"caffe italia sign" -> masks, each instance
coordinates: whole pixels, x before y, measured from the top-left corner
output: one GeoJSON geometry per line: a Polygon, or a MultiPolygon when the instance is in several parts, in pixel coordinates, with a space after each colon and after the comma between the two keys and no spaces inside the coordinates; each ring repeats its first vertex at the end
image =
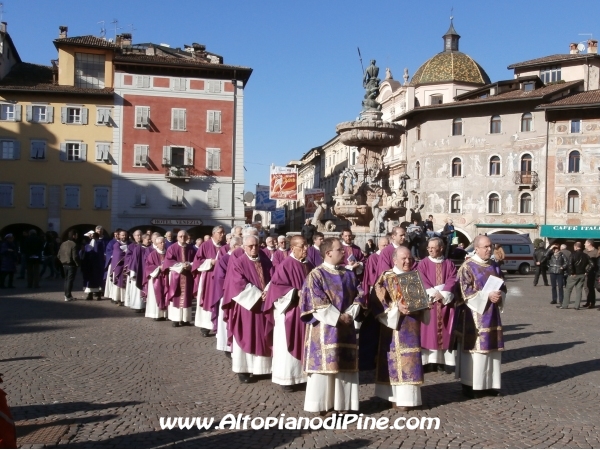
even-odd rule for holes
{"type": "Polygon", "coordinates": [[[204,223],[199,219],[184,219],[154,218],[156,219],[151,219],[150,223],[153,225],[168,226],[198,226],[204,223]]]}
{"type": "Polygon", "coordinates": [[[600,225],[542,225],[541,228],[540,233],[541,237],[556,238],[593,239],[600,239],[600,225]]]}

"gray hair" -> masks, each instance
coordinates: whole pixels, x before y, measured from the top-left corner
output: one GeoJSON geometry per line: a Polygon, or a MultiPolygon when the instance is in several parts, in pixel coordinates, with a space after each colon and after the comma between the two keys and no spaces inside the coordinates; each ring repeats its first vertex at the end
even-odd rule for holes
{"type": "Polygon", "coordinates": [[[242,230],[242,227],[240,226],[234,226],[233,228],[232,226],[231,233],[232,235],[236,233],[236,230],[242,230]]]}
{"type": "Polygon", "coordinates": [[[243,237],[243,243],[244,245],[248,245],[250,242],[251,241],[256,244],[258,243],[258,237],[253,235],[247,235],[243,237]]]}
{"type": "Polygon", "coordinates": [[[567,245],[565,244],[561,244],[560,247],[561,250],[563,250],[567,248],[567,245]]]}
{"type": "Polygon", "coordinates": [[[95,227],[95,231],[102,230],[105,228],[101,225],[98,225],[95,227]]]}
{"type": "Polygon", "coordinates": [[[231,248],[234,245],[242,245],[242,240],[240,237],[236,236],[232,237],[229,244],[231,248]]]}
{"type": "Polygon", "coordinates": [[[224,227],[220,225],[213,227],[211,234],[213,234],[220,229],[221,230],[224,232],[224,227]]]}
{"type": "Polygon", "coordinates": [[[277,237],[277,242],[284,241],[284,242],[286,241],[286,237],[285,235],[281,235],[277,237]]]}
{"type": "Polygon", "coordinates": [[[256,236],[258,235],[258,231],[256,228],[252,227],[247,227],[243,229],[242,234],[243,237],[248,236],[256,236]]]}
{"type": "Polygon", "coordinates": [[[155,238],[155,242],[156,244],[159,240],[164,241],[165,239],[164,237],[159,235],[159,236],[155,238]]]}
{"type": "Polygon", "coordinates": [[[438,246],[442,248],[444,247],[444,243],[442,239],[439,237],[433,237],[428,240],[428,243],[435,242],[437,242],[438,246]]]}

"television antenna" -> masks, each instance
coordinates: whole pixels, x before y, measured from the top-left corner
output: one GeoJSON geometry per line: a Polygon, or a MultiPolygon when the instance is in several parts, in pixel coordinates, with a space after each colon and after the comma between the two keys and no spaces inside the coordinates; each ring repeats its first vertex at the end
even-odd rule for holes
{"type": "Polygon", "coordinates": [[[114,20],[110,23],[114,25],[115,40],[116,42],[117,32],[118,30],[122,28],[120,27],[118,27],[118,20],[116,19],[112,19],[114,20]]]}
{"type": "Polygon", "coordinates": [[[4,4],[0,2],[0,21],[4,20],[3,19],[3,14],[5,13],[4,8],[4,4]]]}
{"type": "Polygon", "coordinates": [[[134,24],[129,24],[128,26],[130,30],[130,33],[132,36],[133,39],[133,32],[137,30],[138,29],[134,28],[134,24]]]}
{"type": "Polygon", "coordinates": [[[100,37],[105,39],[106,35],[105,21],[103,20],[96,23],[101,24],[100,33],[100,37]]]}

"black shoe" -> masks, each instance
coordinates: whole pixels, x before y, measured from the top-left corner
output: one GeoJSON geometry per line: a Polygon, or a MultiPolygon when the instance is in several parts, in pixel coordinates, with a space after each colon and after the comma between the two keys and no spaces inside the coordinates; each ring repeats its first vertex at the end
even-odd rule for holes
{"type": "Polygon", "coordinates": [[[240,382],[244,384],[249,384],[250,382],[250,375],[246,373],[238,373],[238,377],[240,382]]]}
{"type": "Polygon", "coordinates": [[[182,326],[193,326],[191,322],[181,322],[182,326]]]}
{"type": "Polygon", "coordinates": [[[591,305],[587,302],[585,304],[580,307],[584,308],[587,308],[591,305]]]}
{"type": "Polygon", "coordinates": [[[180,327],[180,323],[178,322],[173,322],[172,325],[172,327],[180,327]]]}
{"type": "Polygon", "coordinates": [[[203,328],[201,328],[201,333],[203,337],[209,337],[210,333],[210,330],[203,328]]]}
{"type": "Polygon", "coordinates": [[[280,387],[282,388],[282,390],[287,393],[294,392],[294,389],[292,385],[284,385],[280,387]]]}
{"type": "Polygon", "coordinates": [[[551,301],[550,304],[557,304],[557,301],[551,301]]]}
{"type": "Polygon", "coordinates": [[[544,286],[551,286],[548,284],[544,284],[544,286]]]}
{"type": "Polygon", "coordinates": [[[442,364],[437,364],[437,372],[440,374],[445,373],[444,365],[442,364]]]}
{"type": "Polygon", "coordinates": [[[224,353],[226,358],[231,359],[231,352],[225,351],[224,353]]]}
{"type": "Polygon", "coordinates": [[[590,303],[590,305],[586,308],[590,309],[594,309],[595,307],[595,303],[590,303]]]}
{"type": "Polygon", "coordinates": [[[118,305],[119,307],[123,307],[124,306],[124,302],[120,301],[119,300],[118,305]]]}
{"type": "Polygon", "coordinates": [[[155,321],[165,321],[166,319],[165,317],[162,317],[153,319],[155,321]]]}
{"type": "Polygon", "coordinates": [[[454,373],[455,373],[455,366],[453,366],[445,365],[444,367],[445,373],[450,375],[454,373]]]}
{"type": "Polygon", "coordinates": [[[472,386],[464,385],[463,383],[462,388],[462,394],[467,397],[470,398],[474,398],[474,392],[472,386]]]}
{"type": "Polygon", "coordinates": [[[486,391],[486,392],[488,396],[497,397],[502,397],[503,395],[500,390],[496,389],[490,389],[486,391]]]}
{"type": "Polygon", "coordinates": [[[86,297],[85,296],[85,300],[93,300],[93,295],[92,293],[88,293],[86,297]]]}
{"type": "Polygon", "coordinates": [[[486,397],[488,394],[489,393],[485,390],[473,390],[473,398],[476,399],[480,399],[486,397]]]}

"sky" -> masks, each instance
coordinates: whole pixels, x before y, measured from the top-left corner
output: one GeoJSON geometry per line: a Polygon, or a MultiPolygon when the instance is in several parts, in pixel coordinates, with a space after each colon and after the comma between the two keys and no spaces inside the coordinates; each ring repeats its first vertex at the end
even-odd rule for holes
{"type": "Polygon", "coordinates": [[[132,32],[134,42],[166,43],[176,48],[196,42],[206,45],[207,50],[223,56],[226,64],[252,67],[253,73],[244,92],[244,133],[246,190],[253,191],[256,184],[267,184],[270,164],[283,165],[335,137],[336,123],[355,119],[360,112],[363,94],[361,66],[357,50],[359,46],[365,68],[375,58],[380,69],[380,79],[389,66],[395,79],[402,80],[403,70],[407,67],[411,77],[420,65],[443,49],[442,35],[447,31],[452,13],[456,31],[461,35],[460,50],[475,59],[494,81],[512,78],[512,72],[507,69],[508,64],[558,53],[568,53],[569,43],[586,41],[590,32],[598,39],[600,35],[600,3],[593,2],[568,5],[558,1],[462,1],[432,0],[416,2],[385,0],[374,2],[350,0],[266,1],[230,0],[226,1],[180,0],[171,2],[152,0],[130,2],[110,0],[3,0],[2,20],[8,22],[8,30],[23,61],[47,65],[57,56],[52,41],[58,37],[58,25],[68,25],[70,36],[93,34],[99,37],[103,20],[107,38],[115,36],[114,19],[119,20],[117,33],[132,32]]]}

